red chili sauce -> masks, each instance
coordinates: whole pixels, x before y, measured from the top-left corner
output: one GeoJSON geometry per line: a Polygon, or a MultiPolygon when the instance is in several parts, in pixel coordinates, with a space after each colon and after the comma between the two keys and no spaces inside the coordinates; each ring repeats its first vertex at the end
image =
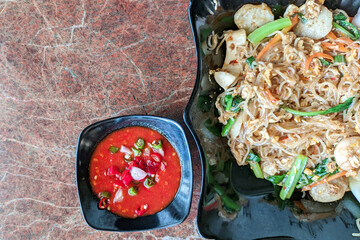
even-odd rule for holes
{"type": "Polygon", "coordinates": [[[127,127],[113,132],[107,136],[97,146],[92,156],[90,164],[90,181],[93,191],[99,198],[99,208],[108,210],[123,217],[130,218],[154,214],[165,208],[174,198],[180,184],[181,170],[179,158],[175,150],[169,142],[161,134],[154,130],[143,127],[135,126],[133,127],[127,127]]]}

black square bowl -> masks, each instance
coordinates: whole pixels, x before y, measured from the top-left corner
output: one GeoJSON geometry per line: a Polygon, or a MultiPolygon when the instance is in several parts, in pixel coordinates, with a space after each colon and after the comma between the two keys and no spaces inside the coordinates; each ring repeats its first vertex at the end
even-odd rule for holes
{"type": "Polygon", "coordinates": [[[78,140],[76,158],[76,175],[78,194],[81,208],[84,219],[89,226],[97,230],[112,231],[133,231],[150,230],[173,226],[182,223],[188,215],[191,206],[192,190],[192,183],[193,179],[192,172],[192,165],[190,151],[186,136],[181,126],[176,122],[170,119],[153,116],[132,115],[134,116],[122,116],[104,120],[93,124],[85,128],[81,133],[78,140]],[[180,160],[181,170],[181,179],[178,191],[173,200],[165,209],[155,214],[134,219],[123,218],[108,211],[98,209],[98,199],[92,191],[89,179],[89,166],[91,157],[98,143],[113,131],[130,126],[140,126],[150,128],[157,131],[161,134],[170,142],[177,152],[180,160]]]}

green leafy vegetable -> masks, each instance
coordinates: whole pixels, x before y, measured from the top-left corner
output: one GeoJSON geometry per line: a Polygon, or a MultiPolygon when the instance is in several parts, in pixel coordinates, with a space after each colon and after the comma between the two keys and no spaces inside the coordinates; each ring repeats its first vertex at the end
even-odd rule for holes
{"type": "Polygon", "coordinates": [[[306,156],[302,155],[298,155],[294,163],[280,192],[280,197],[282,200],[289,199],[291,196],[296,186],[296,185],[300,178],[305,168],[308,159],[306,156]]]}
{"type": "Polygon", "coordinates": [[[333,20],[335,21],[342,20],[346,20],[347,18],[343,13],[339,12],[333,16],[333,20]]]}
{"type": "Polygon", "coordinates": [[[232,94],[229,94],[224,97],[224,101],[226,105],[225,111],[230,111],[232,105],[233,99],[233,98],[232,94]]]}
{"type": "Polygon", "coordinates": [[[339,23],[333,22],[333,26],[348,37],[353,40],[356,40],[357,39],[353,34],[348,31],[343,27],[338,24],[339,23]]]}
{"type": "Polygon", "coordinates": [[[352,24],[351,23],[344,20],[339,20],[337,23],[342,27],[352,34],[356,39],[359,39],[360,37],[360,33],[358,29],[352,24]]]}
{"type": "Polygon", "coordinates": [[[329,62],[321,58],[319,59],[322,64],[322,65],[326,66],[330,66],[331,64],[331,62],[329,62]]]}
{"type": "Polygon", "coordinates": [[[304,173],[302,173],[297,185],[296,186],[297,189],[300,189],[307,185],[312,184],[313,182],[312,177],[314,176],[312,175],[308,175],[304,173]]]}
{"type": "Polygon", "coordinates": [[[270,34],[274,32],[282,29],[286,27],[291,26],[291,21],[289,17],[284,17],[286,18],[281,18],[274,21],[266,24],[258,28],[250,34],[249,33],[248,39],[250,42],[254,44],[254,45],[259,43],[259,42],[265,38],[270,34]]]}
{"type": "Polygon", "coordinates": [[[286,173],[285,173],[281,175],[275,175],[267,177],[266,180],[267,180],[274,184],[275,185],[276,185],[282,182],[284,179],[286,175],[286,173]]]}
{"type": "Polygon", "coordinates": [[[345,102],[338,105],[330,108],[326,110],[309,112],[304,112],[296,110],[283,106],[280,107],[284,109],[288,112],[296,115],[303,116],[309,116],[324,115],[340,112],[345,110],[349,108],[353,101],[354,97],[348,98],[345,102]]]}

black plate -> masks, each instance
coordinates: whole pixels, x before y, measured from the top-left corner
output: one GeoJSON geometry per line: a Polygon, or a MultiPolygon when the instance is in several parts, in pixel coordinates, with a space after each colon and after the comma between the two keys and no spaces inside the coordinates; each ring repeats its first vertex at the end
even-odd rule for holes
{"type": "MultiPolygon", "coordinates": [[[[351,193],[347,193],[336,209],[341,213],[336,216],[335,214],[325,219],[307,222],[297,220],[287,206],[283,211],[277,205],[271,204],[265,200],[271,198],[274,187],[266,181],[255,178],[248,167],[240,167],[233,163],[231,174],[231,181],[234,188],[247,202],[232,222],[219,217],[217,209],[209,211],[204,209],[205,201],[209,191],[207,184],[205,171],[206,161],[205,157],[212,158],[215,146],[225,147],[229,153],[230,151],[226,146],[226,139],[219,137],[208,138],[209,132],[203,127],[204,119],[215,118],[215,113],[204,109],[211,106],[221,90],[215,82],[208,77],[209,70],[221,67],[224,59],[224,52],[222,48],[218,55],[211,53],[205,55],[201,45],[212,30],[221,35],[223,30],[236,29],[232,19],[233,13],[244,4],[265,2],[272,7],[278,4],[286,6],[290,3],[300,5],[306,1],[273,1],[225,0],[221,1],[215,0],[192,0],[189,7],[189,15],[197,52],[197,74],[194,89],[184,114],[184,119],[195,139],[199,150],[203,168],[203,173],[201,197],[199,202],[197,220],[198,230],[203,237],[221,239],[261,239],[265,238],[276,239],[353,239],[351,234],[358,231],[355,221],[354,211],[356,216],[360,218],[360,206],[351,193]],[[352,213],[347,209],[351,209],[352,213]]],[[[332,1],[328,0],[325,5],[331,9],[340,8],[346,10],[350,16],[355,15],[360,5],[360,0],[352,1],[348,0],[340,1],[332,1]]]]}
{"type": "Polygon", "coordinates": [[[181,126],[173,120],[154,116],[122,116],[101,121],[93,124],[84,129],[81,133],[78,140],[76,159],[76,175],[78,192],[82,213],[85,220],[89,226],[97,230],[116,231],[129,231],[152,230],[176,225],[184,221],[189,213],[192,195],[192,183],[193,179],[192,172],[192,165],[189,146],[184,132],[181,126]],[[98,209],[98,199],[92,191],[89,179],[89,163],[93,152],[97,144],[109,134],[114,131],[129,126],[141,126],[150,128],[156,130],[161,134],[170,142],[177,152],[180,159],[181,171],[181,182],[177,194],[171,203],[163,210],[155,214],[134,219],[123,218],[108,211],[98,209]]]}

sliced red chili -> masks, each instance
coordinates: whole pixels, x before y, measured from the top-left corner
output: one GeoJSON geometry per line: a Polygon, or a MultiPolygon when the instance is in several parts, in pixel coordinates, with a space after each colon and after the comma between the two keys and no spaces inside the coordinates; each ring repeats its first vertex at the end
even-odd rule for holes
{"type": "Polygon", "coordinates": [[[156,162],[161,162],[162,158],[162,156],[158,153],[155,153],[151,154],[152,159],[156,162]]]}
{"type": "Polygon", "coordinates": [[[114,186],[122,188],[126,186],[125,185],[123,181],[119,180],[115,180],[113,184],[114,186]]]}
{"type": "Polygon", "coordinates": [[[126,169],[130,170],[134,167],[139,167],[139,166],[138,162],[134,161],[133,161],[131,162],[130,162],[128,166],[127,165],[126,169]]]}
{"type": "Polygon", "coordinates": [[[147,210],[148,208],[148,204],[144,204],[146,205],[141,205],[137,210],[136,208],[135,212],[138,216],[142,216],[147,210]]]}
{"type": "Polygon", "coordinates": [[[146,166],[147,164],[146,168],[146,172],[150,174],[155,174],[159,168],[160,164],[160,163],[154,161],[148,160],[147,159],[146,166]]]}
{"type": "Polygon", "coordinates": [[[110,204],[110,199],[108,198],[101,198],[98,206],[100,209],[106,209],[110,204]]]}
{"type": "Polygon", "coordinates": [[[135,162],[139,162],[142,158],[140,156],[136,156],[134,159],[135,162]]]}
{"type": "Polygon", "coordinates": [[[107,175],[111,176],[116,175],[120,173],[119,170],[116,166],[112,166],[110,167],[109,167],[107,171],[107,175]]]}

